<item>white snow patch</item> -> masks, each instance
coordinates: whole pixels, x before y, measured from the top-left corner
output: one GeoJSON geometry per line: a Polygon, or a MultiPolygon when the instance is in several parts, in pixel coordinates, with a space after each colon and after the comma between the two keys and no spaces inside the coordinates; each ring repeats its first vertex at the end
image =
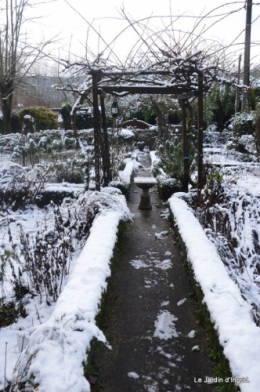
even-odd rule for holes
{"type": "Polygon", "coordinates": [[[161,306],[166,306],[171,302],[167,301],[163,301],[161,304],[161,306]]]}
{"type": "Polygon", "coordinates": [[[189,332],[188,337],[190,338],[194,338],[196,336],[196,332],[197,331],[193,330],[189,332]]]}
{"type": "Polygon", "coordinates": [[[183,298],[183,299],[177,302],[177,306],[179,306],[183,304],[187,299],[188,298],[183,298]]]}
{"type": "Polygon", "coordinates": [[[165,254],[165,256],[172,256],[172,252],[168,251],[166,251],[165,254]]]}
{"type": "Polygon", "coordinates": [[[166,259],[162,261],[160,265],[159,265],[161,269],[165,270],[171,268],[172,266],[171,260],[170,259],[166,259]]]}
{"type": "Polygon", "coordinates": [[[160,339],[167,340],[173,337],[177,337],[179,336],[177,330],[176,332],[175,323],[173,323],[179,319],[166,310],[164,310],[159,313],[155,322],[155,328],[154,337],[159,337],[160,339]]]}
{"type": "Polygon", "coordinates": [[[159,233],[155,233],[155,238],[158,239],[162,239],[167,235],[170,233],[167,231],[163,231],[159,233]]]}
{"type": "Polygon", "coordinates": [[[149,266],[141,260],[139,259],[135,260],[130,261],[130,263],[134,268],[138,269],[142,268],[146,268],[149,266]]]}
{"type": "Polygon", "coordinates": [[[139,376],[137,373],[133,372],[129,372],[127,373],[128,377],[136,379],[140,377],[139,376]]]}

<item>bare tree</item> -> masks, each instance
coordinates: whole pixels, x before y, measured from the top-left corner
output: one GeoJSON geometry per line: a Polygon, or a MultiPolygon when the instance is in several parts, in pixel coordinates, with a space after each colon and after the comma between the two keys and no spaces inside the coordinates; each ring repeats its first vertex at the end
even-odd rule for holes
{"type": "Polygon", "coordinates": [[[4,133],[7,133],[11,132],[11,115],[13,94],[22,84],[25,77],[30,71],[32,65],[42,57],[46,55],[43,51],[49,42],[42,43],[38,45],[30,45],[28,42],[26,33],[23,28],[25,21],[28,22],[25,17],[25,12],[30,6],[29,0],[3,0],[4,8],[1,9],[0,30],[0,102],[3,115],[4,129],[4,133]]]}

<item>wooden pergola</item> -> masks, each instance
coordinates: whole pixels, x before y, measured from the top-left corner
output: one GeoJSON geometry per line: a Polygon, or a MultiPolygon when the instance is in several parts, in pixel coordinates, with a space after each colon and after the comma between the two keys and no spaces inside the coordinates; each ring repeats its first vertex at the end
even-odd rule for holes
{"type": "MultiPolygon", "coordinates": [[[[184,185],[185,191],[188,191],[189,173],[189,166],[188,147],[186,121],[186,109],[185,104],[187,100],[194,97],[198,97],[198,189],[202,189],[203,153],[203,91],[205,88],[203,82],[203,72],[198,72],[198,84],[197,88],[192,88],[189,84],[186,88],[181,85],[169,86],[143,85],[137,82],[133,85],[128,85],[125,81],[122,85],[103,82],[101,81],[108,77],[114,76],[120,77],[125,76],[125,73],[112,73],[108,72],[92,71],[92,92],[93,102],[94,124],[94,135],[95,157],[99,157],[99,135],[100,131],[99,126],[99,108],[98,95],[100,98],[100,102],[103,127],[106,126],[106,118],[104,100],[104,92],[116,96],[123,96],[129,94],[146,94],[171,95],[181,101],[182,113],[182,124],[184,171],[184,185]]],[[[97,159],[95,159],[95,172],[96,190],[100,190],[100,184],[99,163],[97,159]]],[[[170,71],[163,71],[149,72],[143,71],[140,75],[151,75],[170,76],[170,71]]],[[[128,71],[127,76],[136,76],[136,73],[128,71]]]]}
{"type": "Polygon", "coordinates": [[[147,94],[170,95],[179,100],[182,108],[184,175],[184,186],[186,191],[188,190],[189,174],[189,168],[188,145],[186,123],[186,104],[188,100],[194,97],[198,97],[198,190],[202,189],[203,183],[202,175],[203,169],[203,93],[208,91],[213,82],[216,81],[224,83],[233,84],[218,76],[218,69],[216,65],[205,64],[203,54],[199,51],[185,58],[166,53],[161,60],[151,64],[145,69],[121,69],[110,67],[102,67],[98,65],[80,64],[73,64],[80,66],[81,72],[83,68],[87,77],[84,83],[77,91],[80,97],[74,106],[74,114],[77,109],[81,105],[88,94],[92,93],[92,98],[94,121],[94,141],[95,163],[95,174],[96,190],[100,191],[100,167],[99,156],[100,148],[103,149],[103,165],[104,183],[108,184],[110,163],[104,98],[106,93],[116,96],[122,97],[128,94],[147,94]],[[99,106],[101,106],[102,127],[104,137],[100,147],[100,119],[99,106]]]}

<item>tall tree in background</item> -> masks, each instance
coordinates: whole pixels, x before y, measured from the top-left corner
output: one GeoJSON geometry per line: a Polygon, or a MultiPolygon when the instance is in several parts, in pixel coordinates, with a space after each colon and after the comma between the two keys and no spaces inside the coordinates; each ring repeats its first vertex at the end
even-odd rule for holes
{"type": "Polygon", "coordinates": [[[24,77],[28,74],[33,64],[43,56],[43,51],[48,42],[39,44],[29,45],[26,34],[23,28],[24,22],[29,22],[25,18],[25,10],[30,7],[29,0],[2,0],[0,3],[1,8],[0,25],[0,104],[3,115],[4,129],[4,133],[11,133],[11,119],[12,101],[14,92],[18,87],[22,85],[24,77]]]}

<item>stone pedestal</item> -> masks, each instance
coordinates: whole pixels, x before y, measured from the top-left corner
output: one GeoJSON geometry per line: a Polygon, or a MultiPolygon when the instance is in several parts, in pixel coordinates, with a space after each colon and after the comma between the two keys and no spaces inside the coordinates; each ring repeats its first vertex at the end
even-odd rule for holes
{"type": "Polygon", "coordinates": [[[153,187],[157,183],[155,178],[151,177],[136,177],[135,179],[134,177],[134,182],[138,187],[142,189],[142,192],[139,206],[138,207],[139,209],[144,210],[148,210],[152,209],[152,204],[151,206],[150,198],[149,189],[153,187]]]}

